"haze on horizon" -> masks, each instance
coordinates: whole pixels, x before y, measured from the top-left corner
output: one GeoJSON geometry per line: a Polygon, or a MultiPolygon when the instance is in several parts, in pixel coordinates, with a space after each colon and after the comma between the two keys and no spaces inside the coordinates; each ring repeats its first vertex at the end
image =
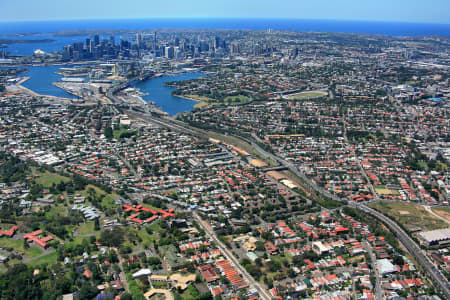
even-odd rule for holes
{"type": "Polygon", "coordinates": [[[450,24],[450,2],[446,0],[425,1],[421,0],[380,0],[376,1],[334,0],[281,0],[277,1],[269,0],[193,0],[189,1],[183,0],[160,1],[148,0],[111,1],[107,0],[59,0],[23,0],[21,1],[0,1],[0,10],[2,14],[2,21],[66,20],[81,19],[105,19],[162,18],[269,18],[345,20],[368,21],[405,22],[435,23],[450,24]]]}

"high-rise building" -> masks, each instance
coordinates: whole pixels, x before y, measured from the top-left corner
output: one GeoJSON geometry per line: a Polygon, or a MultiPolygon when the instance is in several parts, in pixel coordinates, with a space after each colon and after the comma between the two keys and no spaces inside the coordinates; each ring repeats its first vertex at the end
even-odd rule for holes
{"type": "Polygon", "coordinates": [[[173,59],[175,55],[175,52],[174,47],[170,46],[165,48],[165,52],[166,58],[171,59],[173,59]]]}
{"type": "Polygon", "coordinates": [[[220,37],[216,36],[215,36],[214,44],[214,48],[217,49],[221,47],[221,42],[220,37]]]}
{"type": "Polygon", "coordinates": [[[136,43],[139,49],[140,47],[141,49],[142,43],[142,35],[139,33],[137,33],[136,36],[136,43]]]}
{"type": "Polygon", "coordinates": [[[110,38],[110,44],[111,46],[115,46],[115,39],[114,35],[111,35],[110,38]]]}
{"type": "Polygon", "coordinates": [[[99,45],[100,41],[100,39],[99,35],[95,35],[94,38],[94,46],[95,46],[99,45]]]}

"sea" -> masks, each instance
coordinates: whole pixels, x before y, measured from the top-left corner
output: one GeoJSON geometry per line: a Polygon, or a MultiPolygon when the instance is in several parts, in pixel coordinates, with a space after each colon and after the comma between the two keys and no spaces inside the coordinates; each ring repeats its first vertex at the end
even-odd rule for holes
{"type": "MultiPolygon", "coordinates": [[[[287,30],[313,32],[335,32],[369,34],[379,34],[389,36],[427,36],[432,35],[450,37],[450,24],[414,23],[359,21],[325,20],[288,19],[235,19],[231,18],[223,19],[218,18],[188,19],[172,19],[168,18],[160,19],[121,19],[99,20],[36,21],[20,22],[0,22],[0,38],[41,39],[47,38],[54,39],[55,42],[31,44],[12,44],[8,45],[7,51],[16,55],[30,55],[37,49],[49,52],[61,50],[64,45],[85,40],[88,36],[57,37],[50,34],[58,31],[104,29],[121,29],[128,30],[174,28],[228,29],[269,30],[287,30]]],[[[116,36],[117,41],[121,36],[116,36]]]]}

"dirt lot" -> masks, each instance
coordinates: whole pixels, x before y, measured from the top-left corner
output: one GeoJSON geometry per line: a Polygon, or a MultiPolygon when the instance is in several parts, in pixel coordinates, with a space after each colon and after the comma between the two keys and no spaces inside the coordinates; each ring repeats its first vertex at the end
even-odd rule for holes
{"type": "Polygon", "coordinates": [[[267,163],[265,163],[265,162],[258,159],[253,159],[249,161],[250,163],[251,164],[256,167],[267,167],[267,163]]]}
{"type": "Polygon", "coordinates": [[[450,208],[432,208],[433,212],[450,221],[450,208]]]}
{"type": "Polygon", "coordinates": [[[279,181],[279,180],[283,179],[287,179],[288,177],[284,174],[282,172],[276,171],[270,171],[266,173],[268,174],[266,175],[268,175],[273,178],[279,181]]]}
{"type": "Polygon", "coordinates": [[[383,202],[377,202],[375,203],[371,203],[369,206],[376,209],[381,212],[390,217],[407,228],[414,227],[420,227],[424,230],[431,230],[445,228],[449,226],[444,221],[429,213],[421,206],[413,204],[405,203],[383,202]]]}

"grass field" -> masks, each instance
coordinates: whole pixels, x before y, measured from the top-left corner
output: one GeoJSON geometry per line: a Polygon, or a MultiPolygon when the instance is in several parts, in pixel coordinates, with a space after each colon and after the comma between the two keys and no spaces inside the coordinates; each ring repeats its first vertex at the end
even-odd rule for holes
{"type": "Polygon", "coordinates": [[[94,222],[92,221],[88,222],[87,222],[81,225],[80,226],[78,230],[78,234],[82,235],[86,235],[91,234],[98,232],[99,234],[99,231],[95,231],[95,229],[94,222]]]}
{"type": "Polygon", "coordinates": [[[51,265],[55,264],[57,261],[57,252],[53,252],[53,253],[48,254],[37,259],[29,262],[27,264],[31,266],[38,266],[42,264],[46,264],[51,265]]]}
{"type": "Polygon", "coordinates": [[[0,238],[0,247],[3,248],[11,248],[19,252],[23,252],[26,258],[27,257],[32,258],[37,256],[43,253],[43,250],[39,248],[33,246],[26,249],[25,250],[23,246],[24,244],[23,240],[17,240],[5,237],[1,237],[3,238],[0,238]]]}
{"type": "Polygon", "coordinates": [[[429,213],[422,207],[418,205],[411,204],[405,203],[383,202],[376,202],[368,205],[373,208],[374,208],[392,218],[397,222],[407,228],[410,227],[420,227],[424,230],[431,230],[449,227],[446,223],[429,213]]]}
{"type": "Polygon", "coordinates": [[[249,101],[249,98],[246,96],[240,95],[238,96],[231,96],[225,97],[224,102],[226,104],[243,104],[249,101]]]}
{"type": "Polygon", "coordinates": [[[387,189],[384,185],[375,185],[374,188],[378,194],[385,195],[399,195],[399,192],[396,190],[387,189]]]}
{"type": "Polygon", "coordinates": [[[125,129],[127,128],[122,128],[119,130],[115,130],[113,131],[113,135],[114,139],[119,140],[121,135],[121,134],[126,133],[128,133],[132,135],[136,134],[136,131],[125,129]]]}
{"type": "Polygon", "coordinates": [[[241,95],[235,96],[229,96],[225,97],[223,102],[219,102],[215,99],[203,96],[192,94],[194,95],[188,95],[178,96],[178,97],[195,101],[196,101],[200,102],[194,105],[195,108],[202,108],[207,106],[211,106],[223,104],[231,105],[242,104],[249,102],[250,99],[246,96],[241,95]]]}
{"type": "Polygon", "coordinates": [[[66,214],[67,209],[65,206],[61,205],[53,205],[47,213],[46,211],[46,217],[52,217],[52,218],[56,216],[65,216],[66,214]]]}
{"type": "Polygon", "coordinates": [[[65,182],[69,182],[70,178],[46,171],[45,173],[39,173],[40,176],[36,178],[36,183],[40,184],[45,187],[47,188],[52,187],[53,183],[57,184],[61,182],[61,181],[65,182]]]}
{"type": "Polygon", "coordinates": [[[195,103],[194,108],[196,108],[200,109],[205,107],[209,105],[209,103],[207,102],[200,102],[196,104],[195,103]]]}
{"type": "Polygon", "coordinates": [[[102,200],[102,207],[103,205],[106,209],[110,208],[114,208],[118,206],[112,200],[118,197],[118,194],[114,192],[110,194],[107,194],[106,192],[99,188],[93,185],[90,184],[86,186],[84,190],[79,193],[84,197],[88,197],[90,188],[92,188],[95,192],[97,194],[101,195],[105,195],[105,196],[102,200]]]}
{"type": "Polygon", "coordinates": [[[324,96],[328,95],[327,94],[326,92],[316,91],[313,91],[309,92],[303,92],[289,95],[288,98],[294,100],[299,100],[312,99],[324,96]]]}
{"type": "Polygon", "coordinates": [[[74,247],[83,243],[83,240],[85,240],[89,242],[90,238],[88,237],[74,236],[73,239],[73,241],[66,241],[64,244],[65,247],[74,247]]]}

